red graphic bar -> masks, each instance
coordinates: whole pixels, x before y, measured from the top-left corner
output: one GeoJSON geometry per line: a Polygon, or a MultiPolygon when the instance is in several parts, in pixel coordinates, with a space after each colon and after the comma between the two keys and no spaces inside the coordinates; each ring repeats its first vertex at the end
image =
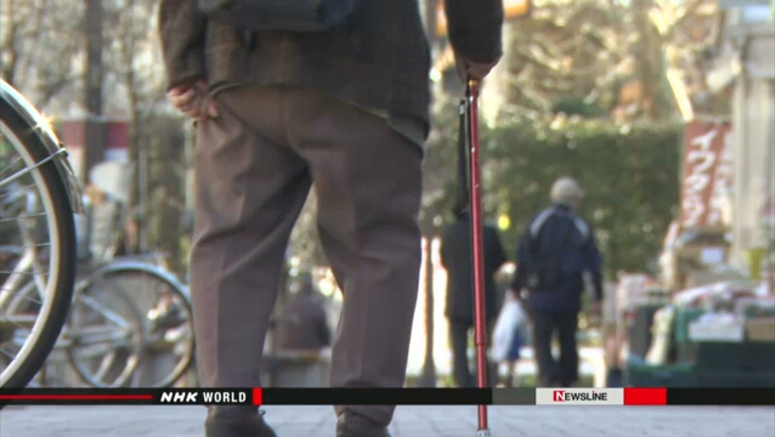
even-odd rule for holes
{"type": "Polygon", "coordinates": [[[643,406],[650,405],[667,405],[667,388],[624,388],[624,405],[639,405],[643,406]]]}
{"type": "Polygon", "coordinates": [[[252,395],[252,401],[254,406],[261,406],[263,403],[263,397],[262,388],[253,388],[252,395]]]}
{"type": "Polygon", "coordinates": [[[0,388],[0,408],[5,405],[56,405],[60,404],[65,405],[149,405],[159,403],[160,391],[152,389],[130,389],[60,388],[28,388],[20,389],[0,388]]]}
{"type": "Polygon", "coordinates": [[[46,395],[16,394],[8,394],[6,395],[0,395],[0,400],[14,401],[121,401],[144,400],[154,400],[154,395],[68,395],[64,394],[60,395],[46,395]]]}

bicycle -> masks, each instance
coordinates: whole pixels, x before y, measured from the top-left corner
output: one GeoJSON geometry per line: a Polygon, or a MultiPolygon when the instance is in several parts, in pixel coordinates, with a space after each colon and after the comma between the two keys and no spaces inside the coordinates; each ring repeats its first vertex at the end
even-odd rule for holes
{"type": "MultiPolygon", "coordinates": [[[[5,363],[0,369],[0,387],[22,388],[27,385],[43,364],[54,345],[64,324],[70,307],[75,279],[75,235],[73,215],[83,211],[79,186],[66,158],[67,154],[52,130],[47,119],[16,90],[5,81],[0,80],[0,224],[0,247],[15,247],[18,258],[3,259],[3,268],[0,272],[0,356],[5,363]],[[33,279],[25,286],[36,288],[36,297],[26,302],[24,313],[8,315],[7,307],[11,304],[16,290],[28,277],[33,279]],[[46,237],[49,242],[37,243],[35,237],[46,237]],[[13,268],[5,270],[10,263],[13,268]]],[[[6,249],[5,254],[14,252],[6,249]]]]}
{"type": "Polygon", "coordinates": [[[105,283],[124,290],[141,316],[142,344],[137,367],[129,379],[108,384],[92,376],[81,366],[77,370],[83,381],[95,386],[114,386],[119,382],[124,385],[150,387],[167,387],[178,381],[193,363],[195,345],[192,322],[193,315],[188,290],[167,268],[167,256],[161,253],[145,253],[137,255],[119,254],[120,241],[124,240],[126,229],[124,225],[127,216],[121,196],[112,196],[108,193],[102,196],[101,210],[102,222],[97,219],[97,215],[87,214],[90,223],[87,227],[86,244],[94,255],[99,268],[91,275],[92,279],[98,275],[106,279],[105,283]]]}
{"type": "Polygon", "coordinates": [[[44,117],[17,91],[3,80],[0,91],[0,245],[0,387],[24,388],[38,373],[54,348],[65,352],[69,362],[84,381],[94,386],[124,386],[130,383],[137,384],[143,359],[159,344],[183,344],[178,360],[166,377],[141,383],[146,386],[167,386],[175,382],[192,365],[194,341],[191,329],[187,337],[158,340],[159,335],[177,327],[160,317],[171,313],[170,308],[180,309],[179,325],[190,321],[191,312],[186,288],[163,269],[135,261],[108,262],[94,269],[75,288],[77,251],[74,214],[84,212],[80,189],[66,158],[66,154],[44,117]],[[138,308],[132,296],[116,284],[120,278],[150,277],[165,290],[159,302],[175,302],[166,312],[163,308],[138,308]],[[37,238],[48,238],[49,242],[37,243],[37,238]]]}
{"type": "MultiPolygon", "coordinates": [[[[121,373],[113,379],[106,379],[108,367],[104,357],[98,357],[93,361],[89,360],[94,357],[89,350],[84,351],[82,342],[77,341],[66,344],[69,362],[85,383],[97,387],[137,386],[148,387],[168,387],[177,382],[193,363],[195,345],[191,326],[192,312],[187,290],[172,274],[146,261],[128,260],[119,260],[107,264],[93,272],[84,284],[76,288],[76,302],[81,301],[83,295],[93,297],[99,293],[110,296],[128,296],[125,315],[131,311],[132,321],[125,320],[125,326],[132,326],[135,337],[136,343],[125,343],[121,345],[125,351],[132,350],[121,373]],[[151,365],[152,359],[165,358],[167,368],[157,371],[151,365]]],[[[64,332],[64,338],[79,338],[79,330],[74,319],[78,316],[75,306],[64,332]]]]}
{"type": "Polygon", "coordinates": [[[191,323],[192,311],[186,287],[167,271],[165,256],[157,253],[129,256],[116,256],[120,232],[115,232],[117,225],[123,222],[123,202],[109,199],[98,205],[89,204],[86,231],[79,241],[79,247],[87,249],[80,252],[81,279],[76,285],[71,313],[54,350],[63,352],[67,363],[76,373],[82,382],[94,387],[168,387],[175,383],[192,365],[195,345],[191,323]],[[101,207],[99,215],[94,213],[97,206],[101,207]]]}
{"type": "MultiPolygon", "coordinates": [[[[186,288],[172,275],[147,261],[120,260],[110,262],[91,270],[75,287],[69,316],[53,349],[51,360],[59,354],[84,383],[94,387],[124,387],[128,386],[167,387],[175,383],[190,367],[193,361],[194,343],[191,325],[191,309],[186,288]],[[160,355],[165,355],[167,367],[161,371],[149,372],[145,364],[160,355]]],[[[5,313],[6,319],[17,320],[24,318],[37,291],[34,281],[19,284],[8,303],[5,313]]],[[[14,248],[1,247],[0,252],[7,259],[14,256],[18,259],[23,253],[14,248]]],[[[20,331],[6,343],[22,344],[24,336],[20,331]]],[[[38,376],[46,384],[49,363],[45,363],[38,376]]]]}

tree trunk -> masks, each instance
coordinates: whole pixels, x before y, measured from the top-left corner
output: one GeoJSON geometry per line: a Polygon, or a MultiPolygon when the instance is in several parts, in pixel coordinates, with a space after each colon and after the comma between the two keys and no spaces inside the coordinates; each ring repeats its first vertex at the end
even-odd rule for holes
{"type": "Polygon", "coordinates": [[[168,255],[169,268],[179,276],[182,272],[181,245],[181,219],[184,205],[183,194],[183,177],[181,168],[184,161],[185,135],[178,123],[173,122],[162,125],[166,135],[161,136],[166,140],[158,142],[159,163],[158,184],[158,202],[160,218],[158,246],[160,250],[168,255]]]}
{"type": "Polygon", "coordinates": [[[285,332],[283,332],[283,325],[281,320],[285,315],[287,305],[289,298],[289,287],[291,283],[291,267],[288,259],[284,259],[277,299],[271,316],[268,336],[269,350],[270,354],[275,354],[279,349],[279,343],[285,336],[285,332]]]}
{"type": "MultiPolygon", "coordinates": [[[[433,216],[432,212],[426,210],[421,224],[425,241],[424,249],[425,269],[424,297],[425,315],[425,335],[426,341],[424,363],[418,383],[419,387],[436,387],[437,377],[433,354],[434,346],[434,319],[433,278],[432,245],[434,233],[433,216]]],[[[433,53],[436,43],[436,13],[438,0],[424,0],[424,7],[425,23],[430,49],[433,53]]],[[[426,169],[426,178],[428,174],[426,169]]]]}
{"type": "Polygon", "coordinates": [[[424,362],[421,376],[417,386],[431,388],[436,387],[437,376],[433,353],[434,347],[434,306],[433,287],[434,281],[432,256],[433,238],[432,234],[425,237],[424,252],[424,257],[425,261],[424,265],[425,273],[424,277],[425,311],[425,336],[426,338],[424,362]]]}
{"type": "Polygon", "coordinates": [[[89,173],[92,167],[104,159],[104,125],[100,119],[103,111],[103,81],[104,77],[102,56],[103,44],[102,26],[103,20],[103,8],[101,0],[86,0],[85,30],[87,46],[87,53],[85,77],[85,105],[87,113],[83,161],[82,184],[89,184],[89,173]]]}
{"type": "Polygon", "coordinates": [[[649,16],[648,12],[653,6],[653,0],[634,0],[633,5],[636,12],[637,27],[640,35],[640,41],[637,48],[637,56],[640,68],[640,79],[642,87],[642,103],[644,112],[653,119],[663,119],[669,117],[672,107],[671,102],[666,92],[664,84],[666,74],[663,50],[662,38],[649,16]]]}

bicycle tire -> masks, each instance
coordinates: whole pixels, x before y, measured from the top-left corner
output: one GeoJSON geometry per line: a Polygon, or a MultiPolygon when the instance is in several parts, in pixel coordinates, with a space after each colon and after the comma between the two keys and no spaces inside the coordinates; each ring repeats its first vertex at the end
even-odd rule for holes
{"type": "MultiPolygon", "coordinates": [[[[65,351],[68,362],[70,366],[84,383],[97,388],[107,388],[128,387],[132,377],[143,359],[144,332],[143,327],[143,317],[131,295],[120,287],[112,287],[109,291],[113,298],[118,300],[127,311],[122,314],[117,314],[120,312],[113,311],[113,316],[124,315],[132,318],[129,322],[132,326],[132,331],[137,336],[129,343],[133,343],[137,350],[137,354],[132,354],[127,357],[127,364],[115,378],[109,383],[98,379],[84,368],[79,362],[79,358],[76,354],[78,347],[78,335],[72,335],[79,330],[73,329],[71,334],[75,340],[69,345],[65,351]]],[[[78,304],[83,296],[89,294],[89,288],[96,285],[110,283],[111,279],[105,274],[103,269],[99,269],[90,274],[88,279],[78,285],[72,309],[68,318],[68,327],[72,328],[73,317],[77,315],[78,304]]]]}
{"type": "MultiPolygon", "coordinates": [[[[76,260],[76,241],[73,212],[65,181],[63,181],[54,161],[50,160],[36,168],[33,172],[43,184],[35,184],[49,213],[49,238],[57,240],[58,253],[51,253],[49,266],[55,273],[49,278],[49,282],[54,281],[56,285],[51,290],[50,304],[44,306],[46,313],[34,324],[43,323],[40,327],[34,326],[32,332],[37,331],[37,338],[29,339],[35,342],[25,351],[26,343],[20,352],[26,352],[24,356],[11,362],[15,369],[7,375],[3,375],[0,384],[1,388],[23,388],[31,381],[44,364],[58,337],[66,320],[72,298],[75,280],[76,260]]],[[[49,158],[50,152],[39,135],[36,126],[32,126],[5,101],[0,99],[0,129],[16,138],[27,156],[25,160],[27,165],[35,165],[49,158]]],[[[6,404],[0,403],[0,409],[6,404]]]]}
{"type": "MultiPolygon", "coordinates": [[[[143,262],[129,261],[122,262],[118,261],[105,266],[96,273],[102,276],[114,276],[118,278],[133,276],[148,277],[164,285],[166,290],[170,291],[183,307],[183,311],[189,315],[193,315],[190,299],[185,287],[171,274],[161,268],[143,262]]],[[[195,349],[195,341],[193,337],[193,327],[190,326],[190,344],[186,348],[181,360],[179,360],[170,373],[156,383],[149,386],[156,388],[165,388],[173,385],[190,369],[194,361],[195,349]]],[[[139,371],[143,365],[142,360],[134,371],[139,371]]],[[[149,338],[148,332],[144,329],[143,338],[149,338]]],[[[146,309],[135,306],[141,314],[146,309]]],[[[146,359],[148,354],[143,354],[141,358],[146,359]]],[[[76,367],[76,371],[80,374],[80,370],[76,367]]],[[[187,323],[191,323],[190,317],[187,323]]],[[[131,299],[131,294],[127,293],[131,299]]]]}

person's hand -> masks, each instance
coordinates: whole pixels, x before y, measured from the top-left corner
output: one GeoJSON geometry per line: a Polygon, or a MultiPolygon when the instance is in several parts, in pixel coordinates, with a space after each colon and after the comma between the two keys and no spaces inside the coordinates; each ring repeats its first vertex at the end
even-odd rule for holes
{"type": "Polygon", "coordinates": [[[462,56],[456,54],[455,59],[458,75],[464,83],[469,79],[481,80],[490,73],[490,72],[498,63],[499,59],[491,63],[480,63],[469,60],[462,56]]]}
{"type": "Polygon", "coordinates": [[[207,84],[202,80],[186,84],[180,85],[170,90],[167,95],[172,105],[187,116],[201,120],[208,118],[214,118],[218,116],[218,111],[216,106],[212,99],[207,92],[207,84]]]}
{"type": "Polygon", "coordinates": [[[505,294],[505,299],[508,301],[516,301],[520,300],[519,297],[518,293],[514,290],[512,289],[508,289],[505,294]]]}

